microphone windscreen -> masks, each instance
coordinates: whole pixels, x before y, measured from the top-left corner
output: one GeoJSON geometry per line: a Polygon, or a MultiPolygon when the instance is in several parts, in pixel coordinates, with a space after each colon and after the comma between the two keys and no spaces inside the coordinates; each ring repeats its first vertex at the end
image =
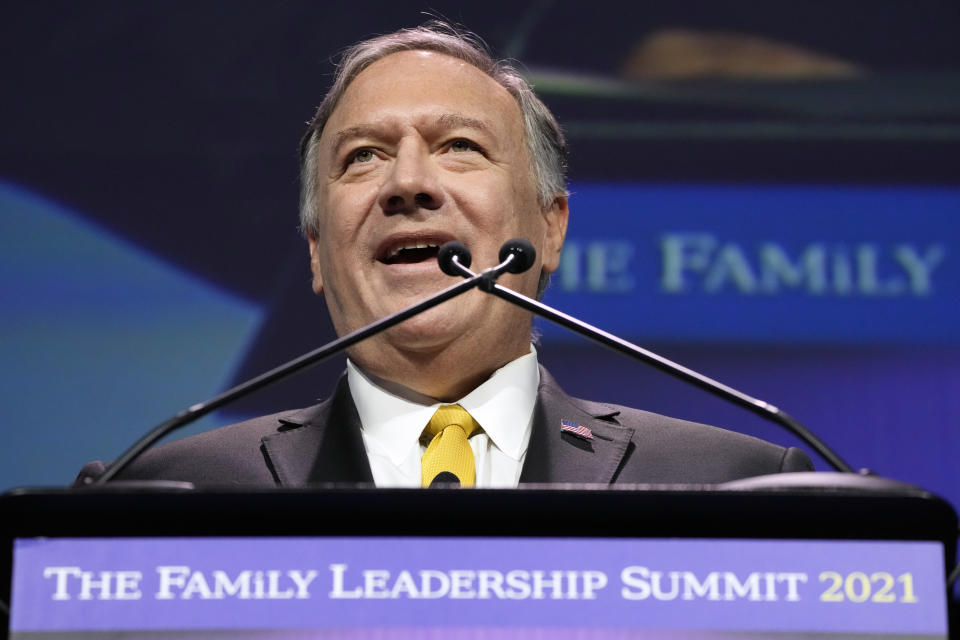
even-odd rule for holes
{"type": "Polygon", "coordinates": [[[470,251],[463,243],[456,241],[450,241],[441,246],[438,253],[438,265],[445,274],[453,276],[460,276],[464,275],[456,266],[453,261],[455,256],[459,264],[467,268],[471,266],[472,258],[470,251]]]}
{"type": "Polygon", "coordinates": [[[461,483],[459,478],[454,473],[447,471],[442,471],[436,475],[430,483],[430,487],[441,485],[442,486],[448,486],[452,485],[459,486],[461,483]]]}
{"type": "Polygon", "coordinates": [[[530,242],[521,238],[514,238],[504,243],[499,253],[499,259],[502,264],[511,254],[516,256],[508,267],[507,271],[514,274],[523,272],[529,269],[534,263],[536,256],[536,251],[530,242]]]}

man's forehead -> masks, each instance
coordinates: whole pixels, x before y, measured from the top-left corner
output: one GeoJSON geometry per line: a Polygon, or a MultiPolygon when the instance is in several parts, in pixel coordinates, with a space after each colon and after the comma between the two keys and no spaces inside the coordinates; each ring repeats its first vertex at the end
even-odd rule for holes
{"type": "Polygon", "coordinates": [[[490,128],[503,118],[505,114],[483,118],[491,110],[507,110],[516,115],[518,124],[522,117],[518,103],[505,87],[483,71],[467,62],[441,52],[414,50],[392,53],[372,63],[349,82],[331,113],[328,123],[353,125],[357,122],[343,122],[346,110],[353,114],[373,104],[388,108],[392,99],[407,105],[436,103],[446,119],[435,123],[443,126],[466,126],[472,128],[490,128]],[[453,107],[459,100],[460,108],[453,107]]]}
{"type": "Polygon", "coordinates": [[[372,76],[381,76],[402,83],[405,78],[393,75],[391,68],[402,67],[409,69],[422,68],[434,72],[446,68],[463,77],[474,76],[478,79],[483,78],[491,82],[496,83],[491,76],[469,62],[455,56],[439,51],[413,49],[392,52],[373,61],[351,79],[347,88],[362,79],[368,79],[372,76]]]}

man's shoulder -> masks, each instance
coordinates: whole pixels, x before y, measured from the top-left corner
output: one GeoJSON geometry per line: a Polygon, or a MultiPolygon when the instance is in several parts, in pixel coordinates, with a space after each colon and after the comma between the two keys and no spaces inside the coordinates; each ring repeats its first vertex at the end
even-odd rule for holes
{"type": "Polygon", "coordinates": [[[714,482],[773,473],[805,471],[813,471],[814,467],[806,453],[796,447],[786,447],[735,431],[627,407],[618,407],[620,412],[616,417],[619,423],[634,429],[632,441],[640,458],[645,459],[644,465],[648,471],[653,467],[661,469],[665,475],[671,475],[682,463],[687,482],[714,482]]]}
{"type": "Polygon", "coordinates": [[[626,406],[567,396],[558,386],[548,391],[546,398],[548,402],[565,402],[607,429],[622,430],[629,443],[617,475],[617,482],[714,483],[752,476],[795,471],[813,471],[813,466],[808,456],[800,449],[777,445],[758,438],[733,431],[626,406]]]}
{"type": "MultiPolygon", "coordinates": [[[[322,427],[321,417],[327,403],[321,403],[306,408],[283,411],[246,420],[163,444],[148,450],[117,476],[117,480],[144,480],[167,479],[206,484],[276,484],[275,471],[270,464],[264,450],[264,440],[309,425],[322,427]]],[[[94,461],[84,466],[75,482],[76,487],[98,478],[109,466],[100,461],[94,461]]]]}

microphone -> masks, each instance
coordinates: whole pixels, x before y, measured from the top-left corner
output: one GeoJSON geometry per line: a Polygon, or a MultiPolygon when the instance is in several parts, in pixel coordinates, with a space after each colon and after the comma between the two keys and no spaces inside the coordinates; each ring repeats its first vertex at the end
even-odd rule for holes
{"type": "MultiPolygon", "coordinates": [[[[479,288],[524,309],[597,342],[620,353],[654,366],[664,372],[711,393],[731,403],[746,409],[788,430],[814,449],[824,459],[839,472],[856,473],[845,461],[814,434],[793,418],[772,404],[755,398],[643,348],[494,282],[484,274],[480,274],[479,288]]],[[[523,239],[512,239],[502,246],[499,256],[507,271],[518,273],[527,269],[534,263],[535,251],[530,243],[523,239]]],[[[466,278],[479,277],[467,268],[459,268],[456,273],[466,278]]]]}
{"type": "MultiPolygon", "coordinates": [[[[536,256],[536,252],[532,244],[525,239],[519,238],[514,238],[506,242],[501,248],[498,256],[501,263],[507,262],[509,256],[515,257],[509,264],[507,271],[514,274],[522,273],[527,270],[534,264],[536,256]]],[[[469,261],[463,266],[470,267],[469,261]]]]}
{"type": "Polygon", "coordinates": [[[438,260],[445,273],[464,276],[466,280],[449,287],[422,301],[361,328],[254,378],[244,382],[206,401],[195,404],[156,426],[138,440],[108,467],[92,484],[100,485],[108,482],[140,456],[145,451],[165,436],[228,404],[309,367],[319,363],[357,343],[476,287],[490,285],[518,259],[512,253],[509,259],[478,274],[472,274],[468,268],[471,262],[470,252],[463,244],[455,241],[447,243],[439,249],[438,260]]]}
{"type": "Polygon", "coordinates": [[[436,475],[430,483],[429,488],[434,488],[438,486],[447,487],[454,486],[459,487],[461,484],[459,477],[455,474],[449,471],[442,471],[436,475]]]}
{"type": "MultiPolygon", "coordinates": [[[[472,257],[468,248],[462,243],[458,241],[450,241],[440,247],[437,258],[440,269],[446,274],[452,276],[460,276],[464,273],[458,268],[458,264],[467,270],[472,262],[472,257]]],[[[500,260],[504,263],[505,259],[501,252],[500,260]]]]}

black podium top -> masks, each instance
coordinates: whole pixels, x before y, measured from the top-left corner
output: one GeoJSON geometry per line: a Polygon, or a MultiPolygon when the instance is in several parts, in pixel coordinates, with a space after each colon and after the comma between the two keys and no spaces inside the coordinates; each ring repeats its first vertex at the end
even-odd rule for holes
{"type": "Polygon", "coordinates": [[[663,539],[825,541],[926,541],[940,544],[947,572],[956,564],[957,515],[947,502],[922,490],[886,480],[841,474],[785,474],[716,486],[662,485],[628,487],[528,486],[513,490],[441,488],[429,489],[379,489],[361,486],[330,486],[253,490],[234,487],[195,489],[179,484],[116,484],[80,489],[20,489],[1,496],[3,600],[9,603],[14,540],[77,539],[196,538],[240,539],[249,538],[468,538],[477,539],[532,538],[550,543],[550,539],[663,539]]]}

